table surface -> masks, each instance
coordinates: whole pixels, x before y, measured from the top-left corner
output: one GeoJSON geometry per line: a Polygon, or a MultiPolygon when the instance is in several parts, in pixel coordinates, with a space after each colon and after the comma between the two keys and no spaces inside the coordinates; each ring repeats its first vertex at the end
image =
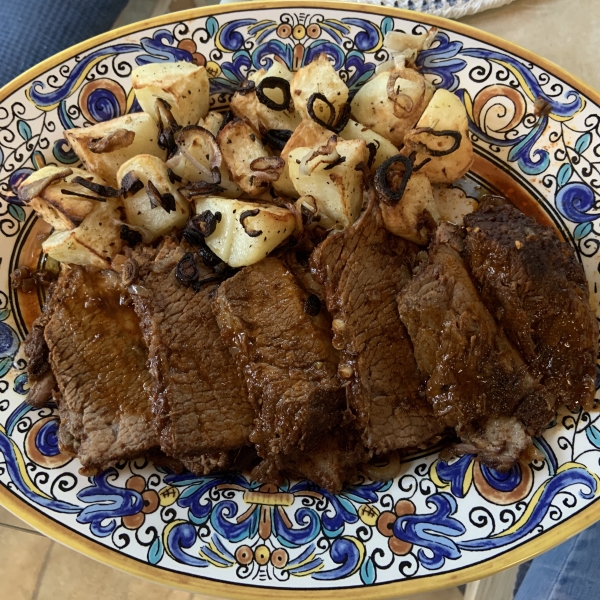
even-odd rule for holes
{"type": "MultiPolygon", "coordinates": [[[[95,562],[41,536],[0,507],[0,578],[3,598],[14,600],[48,600],[58,597],[65,600],[199,600],[209,597],[169,589],[140,580],[95,562]]],[[[558,64],[596,89],[600,90],[600,73],[595,42],[600,41],[600,0],[516,0],[513,4],[460,19],[465,23],[509,40],[558,64]]],[[[118,24],[140,20],[156,13],[156,6],[167,6],[168,2],[161,0],[156,5],[143,0],[131,0],[130,5],[118,24]]],[[[461,600],[462,594],[455,588],[441,592],[416,596],[412,600],[461,600]]],[[[193,0],[171,0],[172,8],[181,9],[193,6],[193,0]]],[[[197,5],[217,4],[218,0],[195,0],[197,5]]]]}

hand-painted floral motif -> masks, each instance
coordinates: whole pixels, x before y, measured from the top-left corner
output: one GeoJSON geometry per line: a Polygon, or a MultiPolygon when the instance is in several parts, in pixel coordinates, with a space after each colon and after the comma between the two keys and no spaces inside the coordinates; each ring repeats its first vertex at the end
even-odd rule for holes
{"type": "MultiPolygon", "coordinates": [[[[36,220],[15,196],[18,185],[31,172],[48,164],[77,164],[61,132],[65,129],[98,122],[139,110],[128,79],[133,66],[155,62],[183,60],[206,66],[210,77],[213,107],[226,105],[233,91],[249,73],[279,61],[294,71],[325,52],[354,94],[388,55],[383,46],[384,33],[392,29],[421,33],[426,26],[406,19],[364,14],[357,10],[247,10],[243,15],[228,13],[148,29],[97,46],[40,75],[0,102],[0,231],[5,236],[0,267],[5,292],[0,292],[0,482],[19,498],[96,543],[161,568],[205,578],[262,586],[316,589],[345,586],[365,586],[457,570],[494,557],[530,540],[595,502],[599,494],[600,419],[597,414],[561,412],[555,426],[534,442],[544,459],[501,473],[475,463],[469,455],[446,462],[433,451],[406,461],[399,479],[383,482],[357,481],[335,497],[306,480],[278,486],[256,484],[242,473],[221,473],[203,477],[166,472],[141,460],[121,464],[89,479],[78,474],[77,462],[59,451],[56,413],[51,409],[33,410],[22,401],[27,392],[26,363],[19,351],[28,324],[16,293],[8,288],[8,272],[18,265],[36,220]]],[[[595,292],[598,281],[597,256],[600,246],[600,113],[593,101],[543,69],[467,36],[440,30],[432,47],[419,55],[418,66],[431,81],[458,94],[465,105],[478,158],[505,173],[536,200],[579,254],[595,292]]],[[[496,191],[494,184],[475,171],[463,184],[496,191]]]]}

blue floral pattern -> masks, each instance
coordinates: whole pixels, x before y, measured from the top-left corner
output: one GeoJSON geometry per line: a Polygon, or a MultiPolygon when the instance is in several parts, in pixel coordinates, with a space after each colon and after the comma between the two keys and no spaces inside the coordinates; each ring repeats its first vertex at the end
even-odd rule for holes
{"type": "MultiPolygon", "coordinates": [[[[389,482],[357,481],[336,497],[307,481],[289,482],[279,487],[256,483],[241,473],[226,472],[203,477],[171,473],[140,460],[125,463],[89,479],[77,473],[77,462],[60,452],[57,439],[57,418],[52,409],[33,410],[23,402],[27,390],[26,365],[20,345],[29,324],[16,294],[6,283],[36,220],[17,198],[16,187],[29,173],[48,164],[75,164],[77,159],[60,133],[65,129],[101,121],[139,110],[128,81],[132,67],[153,62],[184,60],[205,65],[211,77],[212,107],[224,106],[241,80],[254,70],[269,67],[275,59],[296,70],[325,52],[353,93],[373,75],[376,65],[389,57],[382,44],[385,33],[393,29],[421,33],[426,26],[391,16],[364,15],[358,10],[247,10],[242,19],[233,13],[178,22],[130,34],[126,41],[108,42],[68,60],[0,101],[0,230],[4,236],[0,269],[6,292],[0,292],[0,480],[13,494],[82,535],[116,551],[162,568],[206,578],[259,586],[319,588],[372,585],[457,570],[493,557],[530,540],[595,502],[599,493],[600,427],[597,414],[561,412],[555,425],[535,442],[542,458],[502,474],[479,464],[468,455],[445,463],[434,451],[404,462],[401,477],[389,482]]],[[[471,133],[478,156],[510,176],[534,198],[576,249],[595,293],[598,284],[597,255],[600,244],[600,114],[594,102],[544,70],[476,40],[448,31],[440,31],[433,46],[419,55],[418,66],[431,81],[456,93],[466,105],[471,133]]],[[[469,184],[494,186],[474,173],[469,184]]]]}

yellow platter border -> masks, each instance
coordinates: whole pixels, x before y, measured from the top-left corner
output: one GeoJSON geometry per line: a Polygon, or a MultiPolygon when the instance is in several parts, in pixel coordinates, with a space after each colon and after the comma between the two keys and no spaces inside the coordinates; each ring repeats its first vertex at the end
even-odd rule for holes
{"type": "MultiPolygon", "coordinates": [[[[528,542],[501,555],[454,572],[370,586],[321,590],[308,589],[290,590],[268,588],[221,582],[179,573],[153,566],[123,555],[75,532],[41,513],[4,487],[0,485],[0,504],[27,523],[52,539],[103,563],[131,574],[157,583],[204,594],[247,600],[290,599],[296,600],[302,595],[309,595],[316,600],[331,599],[342,594],[345,599],[376,600],[432,591],[463,584],[492,575],[536,556],[567,540],[600,519],[600,502],[596,502],[557,526],[528,542]]],[[[0,102],[42,73],[95,46],[152,27],[207,16],[261,9],[298,8],[340,9],[395,17],[436,26],[499,47],[548,71],[600,105],[600,94],[594,89],[555,64],[511,42],[469,26],[436,16],[399,9],[328,0],[268,0],[227,4],[188,10],[152,18],[110,31],[75,45],[51,57],[28,70],[0,89],[0,102]]]]}

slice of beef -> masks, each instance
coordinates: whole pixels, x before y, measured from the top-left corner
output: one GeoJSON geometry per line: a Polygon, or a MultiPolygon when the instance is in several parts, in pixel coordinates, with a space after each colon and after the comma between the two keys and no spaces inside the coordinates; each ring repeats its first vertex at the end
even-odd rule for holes
{"type": "Polygon", "coordinates": [[[560,241],[555,231],[550,227],[542,225],[507,203],[501,204],[486,204],[479,210],[465,217],[467,232],[465,243],[465,260],[478,285],[484,302],[528,363],[532,372],[556,398],[557,405],[566,404],[572,409],[582,406],[587,409],[593,406],[598,339],[598,323],[590,306],[588,286],[583,269],[570,245],[560,241]]]}
{"type": "MultiPolygon", "coordinates": [[[[219,328],[211,307],[211,295],[216,287],[216,282],[204,285],[197,291],[191,286],[182,285],[176,278],[177,265],[189,248],[181,246],[175,239],[167,238],[157,254],[147,250],[134,252],[131,259],[137,262],[138,277],[131,288],[133,301],[149,350],[150,369],[155,381],[153,393],[153,406],[162,449],[165,453],[180,460],[191,471],[197,474],[205,474],[216,468],[225,468],[229,466],[237,450],[248,443],[255,412],[231,355],[221,338],[219,328]]],[[[214,277],[214,273],[203,266],[196,254],[197,266],[200,270],[199,279],[214,277]]]]}
{"type": "Polygon", "coordinates": [[[28,359],[27,372],[30,389],[26,399],[27,403],[36,408],[42,408],[52,397],[52,393],[56,386],[56,381],[49,362],[49,350],[44,335],[44,329],[52,314],[48,309],[54,285],[49,287],[47,299],[41,313],[34,322],[24,342],[24,351],[28,359]]]}
{"type": "Polygon", "coordinates": [[[311,263],[317,277],[325,286],[327,308],[333,317],[334,345],[341,350],[340,375],[349,382],[347,391],[350,404],[358,417],[358,426],[363,433],[363,440],[367,447],[377,453],[423,445],[442,432],[445,426],[433,416],[431,408],[424,396],[424,378],[417,368],[409,336],[398,315],[396,296],[411,277],[411,271],[418,252],[418,246],[387,232],[383,225],[379,209],[372,198],[367,209],[356,223],[339,233],[332,234],[319,245],[311,257],[311,263]]]}
{"type": "Polygon", "coordinates": [[[531,449],[530,435],[540,433],[554,416],[552,402],[547,399],[545,391],[530,374],[524,361],[485,307],[460,255],[463,242],[454,226],[446,223],[439,227],[427,261],[416,276],[399,294],[398,301],[400,316],[410,335],[419,369],[428,376],[427,396],[438,416],[455,429],[467,448],[488,465],[498,468],[508,468],[531,449]],[[510,436],[502,440],[502,430],[508,431],[510,436]]]}
{"type": "Polygon", "coordinates": [[[59,441],[64,449],[77,454],[86,473],[93,473],[113,465],[120,460],[139,457],[159,444],[153,426],[149,394],[153,382],[146,367],[147,351],[135,312],[124,300],[126,294],[115,272],[74,266],[64,266],[46,309],[50,317],[43,331],[49,350],[49,362],[57,381],[58,391],[56,396],[60,416],[59,441]]]}
{"type": "Polygon", "coordinates": [[[338,464],[333,474],[322,468],[312,469],[308,459],[309,454],[315,456],[344,419],[346,406],[345,394],[337,377],[338,355],[331,342],[331,334],[326,316],[321,313],[314,315],[304,311],[309,294],[279,258],[270,257],[242,270],[219,286],[213,306],[224,339],[230,347],[248,387],[250,397],[260,409],[251,437],[259,456],[266,460],[257,473],[266,478],[272,478],[278,472],[294,473],[301,469],[302,475],[331,490],[338,491],[354,465],[338,464]]]}

